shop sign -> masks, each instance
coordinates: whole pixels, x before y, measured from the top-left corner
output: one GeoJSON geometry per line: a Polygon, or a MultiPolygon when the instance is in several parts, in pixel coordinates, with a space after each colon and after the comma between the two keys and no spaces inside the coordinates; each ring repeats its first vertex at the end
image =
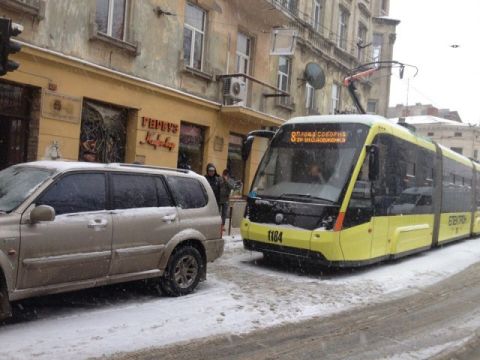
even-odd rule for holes
{"type": "Polygon", "coordinates": [[[215,136],[214,141],[214,150],[217,151],[223,151],[224,143],[224,139],[223,137],[215,136]]]}
{"type": "Polygon", "coordinates": [[[346,143],[347,139],[347,133],[342,131],[292,131],[290,135],[290,142],[295,143],[346,143]]]}
{"type": "Polygon", "coordinates": [[[140,144],[147,144],[153,146],[155,150],[159,147],[168,149],[170,151],[175,148],[176,144],[171,141],[171,136],[168,134],[177,134],[179,129],[179,125],[169,122],[159,120],[147,117],[142,117],[142,128],[153,129],[148,131],[144,140],[140,141],[140,144]]]}
{"type": "Polygon", "coordinates": [[[65,121],[73,123],[79,123],[81,118],[82,110],[82,99],[78,97],[74,97],[63,95],[45,90],[44,89],[42,97],[42,116],[45,117],[57,120],[65,121]]]}
{"type": "Polygon", "coordinates": [[[173,123],[159,120],[147,117],[142,117],[142,127],[145,128],[159,130],[163,132],[165,132],[175,134],[178,132],[179,126],[178,124],[173,123]]]}

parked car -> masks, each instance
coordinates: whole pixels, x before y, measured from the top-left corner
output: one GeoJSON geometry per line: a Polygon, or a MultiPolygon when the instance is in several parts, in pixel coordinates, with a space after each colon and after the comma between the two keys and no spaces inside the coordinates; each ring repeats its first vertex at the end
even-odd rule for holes
{"type": "Polygon", "coordinates": [[[62,292],[139,279],[158,278],[162,289],[167,295],[176,296],[191,293],[200,281],[206,279],[206,264],[220,257],[223,252],[224,242],[221,236],[221,220],[213,192],[205,178],[191,171],[122,164],[100,164],[52,161],[38,161],[10,167],[0,171],[0,308],[3,317],[10,315],[10,302],[35,296],[62,292]]]}

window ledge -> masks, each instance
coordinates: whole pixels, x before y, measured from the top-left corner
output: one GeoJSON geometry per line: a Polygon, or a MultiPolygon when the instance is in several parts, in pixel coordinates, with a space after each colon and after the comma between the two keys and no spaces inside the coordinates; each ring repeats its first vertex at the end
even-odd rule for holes
{"type": "Polygon", "coordinates": [[[194,68],[187,66],[184,65],[182,71],[182,72],[193,76],[198,77],[207,81],[214,81],[214,77],[213,75],[194,68]]]}
{"type": "Polygon", "coordinates": [[[292,103],[288,105],[289,104],[283,104],[279,102],[275,103],[276,107],[293,112],[294,110],[295,112],[295,105],[296,104],[292,103]]]}
{"type": "Polygon", "coordinates": [[[106,34],[97,31],[94,34],[91,38],[91,40],[95,40],[99,41],[104,42],[117,47],[123,50],[129,54],[133,56],[138,56],[140,53],[138,44],[128,42],[114,38],[106,34]]]}

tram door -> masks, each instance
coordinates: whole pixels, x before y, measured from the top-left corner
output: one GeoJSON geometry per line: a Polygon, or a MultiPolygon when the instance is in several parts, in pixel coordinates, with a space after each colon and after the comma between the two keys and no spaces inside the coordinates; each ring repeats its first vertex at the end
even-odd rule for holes
{"type": "Polygon", "coordinates": [[[389,242],[388,236],[390,223],[388,215],[388,209],[392,200],[392,192],[388,180],[391,179],[392,165],[392,159],[395,155],[395,150],[392,146],[392,136],[386,133],[377,135],[374,141],[374,145],[378,147],[379,165],[379,171],[377,180],[372,183],[372,192],[371,190],[373,212],[372,225],[372,235],[371,258],[375,258],[383,256],[389,252],[388,248],[389,242]]]}
{"type": "Polygon", "coordinates": [[[385,217],[378,217],[376,213],[376,201],[377,197],[373,195],[375,191],[375,182],[369,181],[369,156],[368,154],[363,163],[359,174],[356,180],[352,194],[350,198],[340,239],[341,245],[345,260],[366,260],[378,256],[385,247],[382,243],[386,237],[388,230],[388,219],[385,217]]]}

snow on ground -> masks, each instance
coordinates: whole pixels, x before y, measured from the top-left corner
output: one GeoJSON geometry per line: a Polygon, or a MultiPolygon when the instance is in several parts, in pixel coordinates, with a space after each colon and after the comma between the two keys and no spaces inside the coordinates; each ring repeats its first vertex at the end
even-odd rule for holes
{"type": "Polygon", "coordinates": [[[121,288],[119,297],[114,291],[95,290],[59,295],[21,303],[21,309],[33,307],[37,315],[10,322],[0,327],[0,359],[47,359],[58,358],[81,359],[160,346],[220,334],[235,334],[289,322],[299,321],[315,316],[322,316],[347,309],[404,295],[441,280],[480,260],[480,240],[468,240],[404,259],[360,269],[335,271],[325,269],[321,270],[292,264],[269,263],[264,261],[261,254],[245,251],[238,236],[226,237],[225,256],[209,266],[207,282],[201,283],[196,293],[180,298],[169,298],[160,296],[153,290],[139,291],[130,287],[121,288]]]}

